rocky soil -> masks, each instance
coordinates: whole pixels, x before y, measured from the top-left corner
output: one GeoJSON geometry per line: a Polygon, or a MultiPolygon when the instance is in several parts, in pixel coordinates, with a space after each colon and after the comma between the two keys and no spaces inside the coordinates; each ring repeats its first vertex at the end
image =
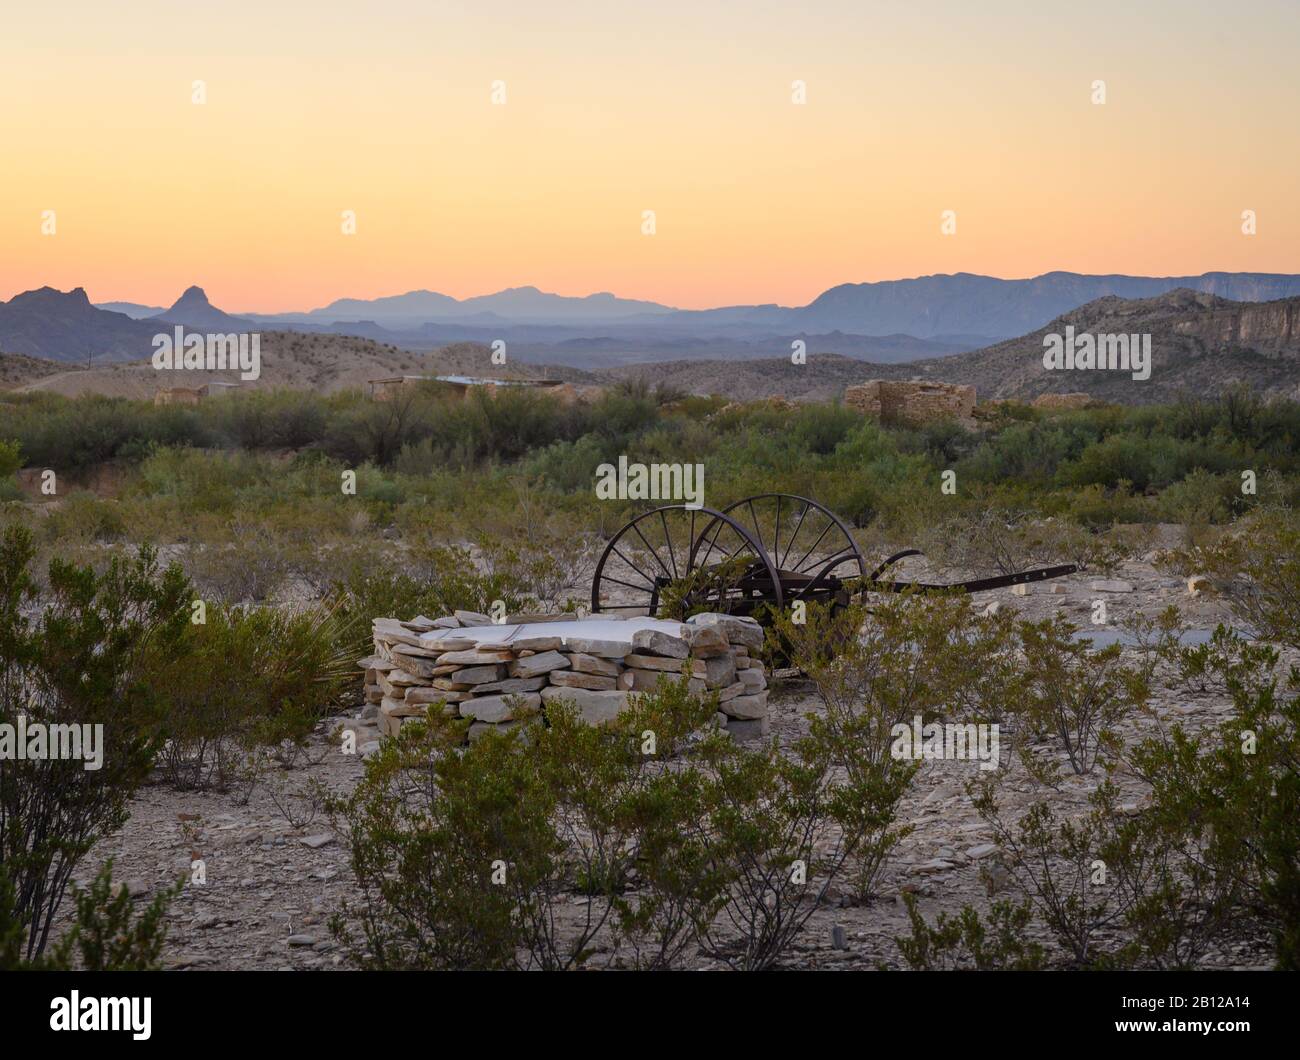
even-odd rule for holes
{"type": "MultiPolygon", "coordinates": [[[[193,858],[204,860],[208,883],[187,888],[172,906],[164,966],[177,969],[330,969],[347,964],[326,929],[331,913],[358,900],[344,844],[321,814],[310,818],[309,785],[315,780],[334,793],[347,792],[363,774],[362,756],[373,748],[378,731],[358,720],[356,716],[324,722],[306,754],[288,770],[275,766],[245,801],[242,792],[177,792],[163,786],[147,786],[132,802],[130,819],[121,831],[102,840],[78,874],[87,880],[106,857],[115,859],[114,875],[142,900],[159,887],[188,873],[193,858]],[[325,736],[341,722],[357,730],[359,755],[346,755],[325,736]]],[[[908,931],[901,893],[914,892],[928,918],[970,902],[984,909],[996,897],[1011,897],[987,828],[962,790],[977,766],[972,762],[942,761],[925,763],[902,807],[902,820],[916,827],[889,864],[879,900],[861,907],[834,891],[788,956],[789,965],[813,968],[900,966],[895,937],[908,931]]],[[[1034,586],[1027,597],[1003,590],[982,595],[974,606],[1016,607],[1031,619],[1060,612],[1088,628],[1094,599],[1106,598],[1112,626],[1136,610],[1153,615],[1171,602],[1179,604],[1192,627],[1210,629],[1227,614],[1213,597],[1189,598],[1184,581],[1157,573],[1148,562],[1134,561],[1115,574],[1111,592],[1093,589],[1094,576],[1080,575],[1034,586]]],[[[1192,727],[1216,722],[1229,712],[1224,697],[1160,691],[1154,704],[1159,722],[1146,718],[1126,724],[1121,735],[1132,742],[1150,725],[1178,720],[1192,727]]],[[[817,704],[807,681],[790,677],[773,681],[771,701],[773,731],[784,741],[800,735],[817,704]]],[[[1268,967],[1263,940],[1243,937],[1229,941],[1210,961],[1219,966],[1268,967]]],[[[1083,810],[1097,779],[1070,777],[1056,797],[1059,811],[1083,810]]],[[[1013,810],[1030,802],[1030,785],[1021,768],[1014,766],[1004,788],[1007,805],[1013,810]]],[[[1121,775],[1122,801],[1137,805],[1144,795],[1141,783],[1121,775]]],[[[594,966],[618,961],[607,949],[592,960],[594,966]]],[[[691,965],[705,969],[718,963],[700,956],[691,965]]],[[[575,913],[583,898],[572,897],[575,913]]]]}

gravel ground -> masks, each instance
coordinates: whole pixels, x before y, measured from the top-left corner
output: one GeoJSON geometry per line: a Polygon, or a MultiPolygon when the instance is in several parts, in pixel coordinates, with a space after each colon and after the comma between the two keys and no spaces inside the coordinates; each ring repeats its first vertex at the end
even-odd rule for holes
{"type": "MultiPolygon", "coordinates": [[[[172,907],[164,963],[167,968],[252,969],[329,969],[346,965],[326,926],[331,913],[358,898],[344,846],[322,814],[303,822],[297,816],[309,806],[308,783],[316,779],[334,793],[347,793],[363,773],[362,757],[345,755],[324,736],[341,722],[357,729],[359,747],[378,734],[352,717],[324,722],[303,759],[288,770],[278,768],[243,801],[239,792],[176,792],[162,785],[147,786],[134,798],[126,827],[102,840],[79,870],[81,880],[89,878],[105,857],[115,859],[114,875],[143,900],[157,888],[187,873],[194,857],[206,864],[207,885],[188,886],[172,907]]],[[[970,902],[981,908],[1011,893],[998,887],[1006,876],[987,846],[993,837],[963,792],[975,763],[945,761],[925,763],[902,805],[901,820],[915,826],[887,867],[879,899],[862,907],[834,890],[784,962],[792,966],[869,968],[900,965],[894,937],[907,931],[902,892],[914,892],[926,917],[970,902]],[[834,948],[831,935],[842,927],[846,948],[834,948]],[[980,874],[981,864],[991,872],[993,896],[980,874]]],[[[1161,575],[1146,561],[1134,561],[1112,576],[1132,584],[1133,592],[1099,592],[1091,588],[1092,576],[1076,575],[1056,582],[1064,591],[1050,592],[1050,583],[1037,586],[1024,598],[1003,590],[981,595],[977,607],[995,601],[1035,619],[1059,612],[1088,628],[1094,599],[1106,598],[1111,625],[1139,609],[1150,615],[1177,602],[1190,626],[1209,629],[1227,616],[1214,598],[1188,598],[1183,581],[1161,575]]],[[[808,682],[793,676],[773,682],[773,729],[782,740],[796,738],[817,706],[808,682]]],[[[1210,694],[1190,696],[1161,691],[1154,702],[1158,717],[1196,727],[1226,716],[1227,700],[1210,694]]],[[[1228,967],[1268,967],[1267,951],[1257,938],[1231,939],[1208,963],[1228,967]]],[[[1053,798],[1058,812],[1083,809],[1097,779],[1071,776],[1053,798]]],[[[1005,779],[1004,798],[1011,809],[1028,805],[1031,789],[1022,769],[1005,779]]],[[[1121,778],[1122,802],[1140,803],[1143,786],[1133,778],[1121,778]]],[[[1151,719],[1125,724],[1121,736],[1132,742],[1151,719]]],[[[595,966],[618,961],[606,948],[591,961],[595,966]]],[[[718,966],[701,955],[691,965],[702,968],[718,966]]],[[[582,898],[573,896],[574,916],[582,898]]]]}

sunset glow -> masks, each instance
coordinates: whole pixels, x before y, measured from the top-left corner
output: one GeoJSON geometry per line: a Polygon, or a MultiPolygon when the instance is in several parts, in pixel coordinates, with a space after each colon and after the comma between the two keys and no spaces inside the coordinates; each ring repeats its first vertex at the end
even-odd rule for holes
{"type": "Polygon", "coordinates": [[[91,298],[168,305],[192,282],[229,311],[285,311],[424,288],[462,297],[528,284],[569,296],[604,291],[690,308],[741,303],[803,304],[835,284],[960,270],[1016,278],[1051,270],[1181,276],[1215,269],[1299,273],[1300,79],[1293,75],[1300,10],[1294,3],[1254,3],[1231,15],[1213,3],[1094,3],[1070,9],[1019,3],[654,3],[348,3],[150,2],[11,5],[0,44],[0,299],[40,285],[86,288],[91,298]],[[1242,211],[1256,211],[1258,234],[1242,235],[1242,211]],[[942,211],[956,211],[956,234],[940,233],[942,211]],[[356,235],[341,233],[342,211],[356,211],[356,235]],[[55,210],[56,235],[41,234],[45,210],[55,210]],[[655,211],[656,234],[642,235],[644,210],[655,211]],[[806,82],[807,103],[791,102],[794,81],[806,82]],[[1095,80],[1106,81],[1106,103],[1091,102],[1095,80]],[[194,81],[205,82],[207,102],[192,103],[194,81]],[[505,104],[491,100],[496,80],[505,82],[505,104]]]}

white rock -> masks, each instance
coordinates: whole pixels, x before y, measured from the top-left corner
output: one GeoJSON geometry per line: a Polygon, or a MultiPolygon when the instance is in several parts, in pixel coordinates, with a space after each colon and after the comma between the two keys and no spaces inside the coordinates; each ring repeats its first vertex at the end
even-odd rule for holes
{"type": "Polygon", "coordinates": [[[707,673],[706,660],[694,660],[689,664],[683,658],[664,658],[656,656],[632,653],[626,656],[623,661],[627,666],[647,670],[652,670],[680,674],[685,670],[689,671],[693,676],[705,677],[707,673]]]}
{"type": "Polygon", "coordinates": [[[757,719],[729,719],[726,726],[726,731],[736,739],[742,741],[758,739],[768,735],[770,731],[770,719],[766,715],[757,719]]]}
{"type": "MultiPolygon", "coordinates": [[[[663,681],[672,682],[680,679],[681,675],[670,672],[629,667],[622,672],[616,680],[619,689],[643,692],[654,691],[663,681]]],[[[707,690],[704,680],[700,678],[690,678],[687,691],[693,694],[701,694],[707,690]]]]}
{"type": "Polygon", "coordinates": [[[617,677],[622,669],[621,665],[616,661],[576,652],[569,656],[572,669],[579,672],[606,676],[617,677]]]}
{"type": "Polygon", "coordinates": [[[715,626],[688,626],[687,639],[692,654],[699,658],[713,657],[729,654],[729,643],[723,630],[715,626]]]}
{"type": "Polygon", "coordinates": [[[473,692],[478,695],[485,695],[490,693],[507,694],[514,694],[540,691],[547,683],[547,674],[532,678],[511,678],[476,686],[473,692]]]}
{"type": "Polygon", "coordinates": [[[469,649],[446,652],[439,655],[437,659],[438,665],[449,665],[474,666],[495,663],[505,663],[514,660],[514,652],[503,649],[469,649]]]}
{"type": "Polygon", "coordinates": [[[508,671],[512,677],[525,678],[535,677],[555,670],[570,667],[570,661],[568,656],[557,651],[549,651],[515,660],[509,664],[508,671]]]}
{"type": "Polygon", "coordinates": [[[459,705],[460,716],[480,721],[496,723],[513,720],[520,711],[538,708],[543,700],[538,693],[523,693],[509,696],[497,695],[478,697],[461,701],[459,705]]]}
{"type": "Polygon", "coordinates": [[[466,690],[450,690],[427,687],[409,689],[403,701],[407,704],[426,704],[443,701],[451,704],[470,697],[471,693],[466,690]]]}
{"type": "Polygon", "coordinates": [[[1090,590],[1098,592],[1121,593],[1130,593],[1134,591],[1134,586],[1131,582],[1115,579],[1099,579],[1090,582],[1090,590]]]}
{"type": "Polygon", "coordinates": [[[623,691],[594,691],[582,689],[549,686],[541,692],[541,699],[546,703],[561,701],[571,702],[576,708],[581,718],[589,724],[599,724],[613,720],[628,706],[630,693],[623,691]]]}
{"type": "Polygon", "coordinates": [[[686,640],[681,637],[670,635],[654,629],[644,629],[635,631],[632,637],[632,646],[642,652],[678,659],[685,659],[689,653],[689,646],[686,640]]]}
{"type": "Polygon", "coordinates": [[[731,717],[745,719],[756,719],[766,717],[768,713],[767,699],[768,695],[767,690],[751,695],[737,696],[726,701],[720,703],[720,709],[731,717]]]}
{"type": "Polygon", "coordinates": [[[448,677],[457,684],[470,685],[477,685],[500,681],[506,677],[506,666],[499,664],[493,664],[460,668],[448,677]]]}
{"type": "Polygon", "coordinates": [[[566,670],[553,670],[548,675],[551,685],[559,687],[612,691],[617,689],[616,677],[566,670]]]}
{"type": "Polygon", "coordinates": [[[740,644],[754,650],[761,650],[764,644],[764,631],[757,621],[746,616],[737,616],[718,613],[705,613],[693,616],[688,620],[689,624],[699,627],[719,627],[729,642],[740,644]]]}
{"type": "Polygon", "coordinates": [[[627,642],[578,636],[565,636],[565,647],[572,651],[593,655],[605,658],[622,659],[631,651],[631,641],[627,642]]]}

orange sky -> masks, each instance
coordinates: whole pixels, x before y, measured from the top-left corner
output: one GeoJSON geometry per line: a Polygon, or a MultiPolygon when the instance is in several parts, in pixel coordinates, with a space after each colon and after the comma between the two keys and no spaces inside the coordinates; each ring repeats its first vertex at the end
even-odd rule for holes
{"type": "Polygon", "coordinates": [[[1017,278],[1055,269],[1161,275],[1221,270],[1300,272],[1300,212],[1297,208],[1300,6],[1292,2],[1184,3],[834,2],[489,3],[189,2],[76,3],[11,6],[0,48],[0,299],[42,284],[86,287],[92,298],[169,305],[192,282],[229,311],[279,311],[427,288],[462,297],[527,284],[574,296],[602,290],[688,307],[767,302],[801,305],[832,284],[962,270],[1017,278]],[[940,234],[941,212],[956,210],[957,234],[940,234]],[[1258,234],[1241,234],[1244,209],[1257,211],[1258,234]],[[642,210],[656,211],[657,234],[641,235],[642,210]],[[341,211],[356,211],[357,234],[341,234],[341,211]],[[807,82],[807,104],[791,103],[793,80],[807,82]],[[1106,80],[1107,103],[1090,102],[1095,79],[1106,80]],[[190,102],[194,80],[206,81],[207,103],[190,102]],[[41,234],[44,210],[55,210],[56,235],[41,234]],[[493,80],[505,81],[506,104],[491,102],[493,80]]]}

